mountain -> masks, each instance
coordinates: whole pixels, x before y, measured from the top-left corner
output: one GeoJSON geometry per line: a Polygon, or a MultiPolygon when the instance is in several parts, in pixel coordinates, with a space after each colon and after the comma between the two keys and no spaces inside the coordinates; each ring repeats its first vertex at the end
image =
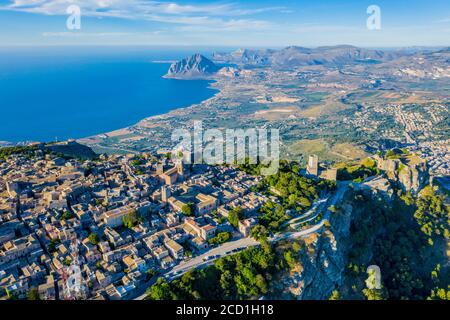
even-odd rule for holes
{"type": "Polygon", "coordinates": [[[221,69],[209,59],[200,54],[196,54],[177,62],[173,63],[170,67],[166,77],[171,78],[184,78],[188,79],[197,78],[201,78],[213,75],[221,69]]]}
{"type": "Polygon", "coordinates": [[[256,50],[244,49],[240,49],[230,53],[225,53],[217,52],[213,53],[213,60],[220,62],[232,63],[248,65],[266,65],[270,63],[270,56],[276,51],[268,49],[256,50]]]}
{"type": "Polygon", "coordinates": [[[338,46],[332,46],[313,48],[309,48],[292,46],[279,50],[253,50],[241,49],[228,54],[216,53],[213,56],[213,60],[228,63],[234,63],[244,65],[269,65],[280,68],[289,68],[303,66],[321,65],[338,67],[343,65],[356,64],[363,64],[389,61],[397,58],[401,55],[397,52],[390,52],[386,51],[365,49],[347,45],[342,45],[338,46]]]}
{"type": "Polygon", "coordinates": [[[277,52],[272,58],[272,64],[286,67],[310,65],[317,65],[338,66],[351,64],[379,62],[393,59],[396,56],[379,50],[371,50],[344,45],[343,46],[321,47],[309,50],[304,48],[290,47],[277,52]]]}
{"type": "Polygon", "coordinates": [[[423,51],[415,53],[411,55],[403,56],[377,66],[371,70],[375,74],[382,76],[388,76],[393,75],[400,78],[419,79],[425,79],[423,78],[433,79],[450,78],[450,54],[449,47],[438,51],[423,51]]]}

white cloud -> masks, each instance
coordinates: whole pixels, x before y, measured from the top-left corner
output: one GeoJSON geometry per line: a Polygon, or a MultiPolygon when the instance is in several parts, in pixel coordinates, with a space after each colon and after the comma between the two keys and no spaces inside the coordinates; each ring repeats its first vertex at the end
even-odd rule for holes
{"type": "Polygon", "coordinates": [[[50,15],[65,15],[68,6],[75,4],[80,6],[82,15],[92,17],[109,17],[138,20],[151,21],[173,24],[180,24],[188,26],[196,26],[200,25],[205,26],[230,28],[251,29],[267,26],[268,22],[252,19],[237,19],[237,17],[254,15],[270,11],[282,11],[287,9],[283,7],[271,7],[249,8],[241,7],[232,3],[227,3],[184,5],[173,2],[169,2],[145,0],[28,0],[11,0],[11,4],[0,6],[0,10],[6,10],[21,11],[39,14],[50,15]]]}
{"type": "Polygon", "coordinates": [[[82,32],[71,32],[67,31],[65,32],[43,32],[42,35],[44,37],[70,37],[74,38],[105,37],[103,38],[111,37],[134,36],[150,36],[159,35],[165,32],[158,30],[157,31],[147,32],[92,32],[88,33],[82,32]]]}

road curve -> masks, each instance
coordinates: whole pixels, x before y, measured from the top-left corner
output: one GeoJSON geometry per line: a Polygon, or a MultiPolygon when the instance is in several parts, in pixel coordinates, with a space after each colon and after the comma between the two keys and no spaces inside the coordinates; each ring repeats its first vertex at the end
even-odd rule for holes
{"type": "MultiPolygon", "coordinates": [[[[249,237],[226,243],[192,259],[181,263],[160,276],[166,278],[169,282],[179,277],[180,277],[188,271],[208,265],[212,263],[216,260],[223,257],[234,254],[233,250],[244,249],[260,245],[260,243],[252,238],[249,237]]],[[[314,233],[318,232],[324,225],[325,221],[329,219],[330,211],[327,210],[321,222],[307,229],[296,232],[290,232],[276,235],[268,239],[271,242],[277,242],[282,240],[295,239],[307,237],[314,233]]],[[[346,182],[338,184],[338,189],[334,196],[327,202],[329,206],[334,205],[341,200],[350,183],[346,182]]],[[[133,300],[141,300],[145,299],[146,295],[144,292],[143,294],[133,300]]],[[[324,200],[320,200],[320,205],[324,200]]]]}

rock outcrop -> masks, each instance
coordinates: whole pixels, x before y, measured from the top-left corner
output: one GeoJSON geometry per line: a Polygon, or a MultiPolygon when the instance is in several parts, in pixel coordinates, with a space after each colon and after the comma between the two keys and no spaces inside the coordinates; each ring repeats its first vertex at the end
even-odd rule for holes
{"type": "Polygon", "coordinates": [[[413,194],[417,194],[422,188],[428,184],[429,180],[429,168],[426,161],[415,155],[405,155],[397,158],[385,159],[379,156],[374,157],[378,165],[378,169],[382,170],[386,175],[388,179],[395,183],[405,192],[410,192],[413,194]]]}
{"type": "Polygon", "coordinates": [[[355,190],[368,191],[366,192],[374,193],[378,194],[386,198],[386,200],[390,200],[394,194],[394,191],[389,180],[382,176],[378,176],[368,180],[360,184],[355,184],[353,185],[355,190]]]}
{"type": "Polygon", "coordinates": [[[352,216],[352,206],[346,206],[343,210],[339,212],[338,216],[330,219],[330,227],[326,228],[319,234],[314,234],[304,240],[305,245],[300,260],[301,268],[283,278],[279,285],[279,290],[283,292],[282,297],[286,299],[292,298],[300,300],[327,300],[334,289],[344,286],[347,257],[347,250],[350,245],[347,240],[349,236],[352,216]]]}
{"type": "Polygon", "coordinates": [[[168,72],[166,76],[167,78],[188,79],[195,79],[208,77],[213,75],[217,73],[220,69],[217,65],[207,58],[200,54],[196,54],[177,62],[173,63],[170,67],[168,72]]]}

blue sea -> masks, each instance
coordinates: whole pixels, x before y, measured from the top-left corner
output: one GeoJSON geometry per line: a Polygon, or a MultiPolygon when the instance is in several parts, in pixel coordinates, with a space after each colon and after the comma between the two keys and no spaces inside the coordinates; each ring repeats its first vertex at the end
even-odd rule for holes
{"type": "Polygon", "coordinates": [[[209,87],[210,81],[186,81],[162,78],[170,66],[170,61],[181,59],[196,52],[191,49],[174,49],[137,47],[133,48],[111,47],[51,47],[43,48],[24,47],[22,48],[0,48],[0,136],[0,141],[49,141],[81,138],[110,131],[132,125],[144,118],[165,113],[171,110],[198,103],[213,96],[217,92],[209,87]]]}

